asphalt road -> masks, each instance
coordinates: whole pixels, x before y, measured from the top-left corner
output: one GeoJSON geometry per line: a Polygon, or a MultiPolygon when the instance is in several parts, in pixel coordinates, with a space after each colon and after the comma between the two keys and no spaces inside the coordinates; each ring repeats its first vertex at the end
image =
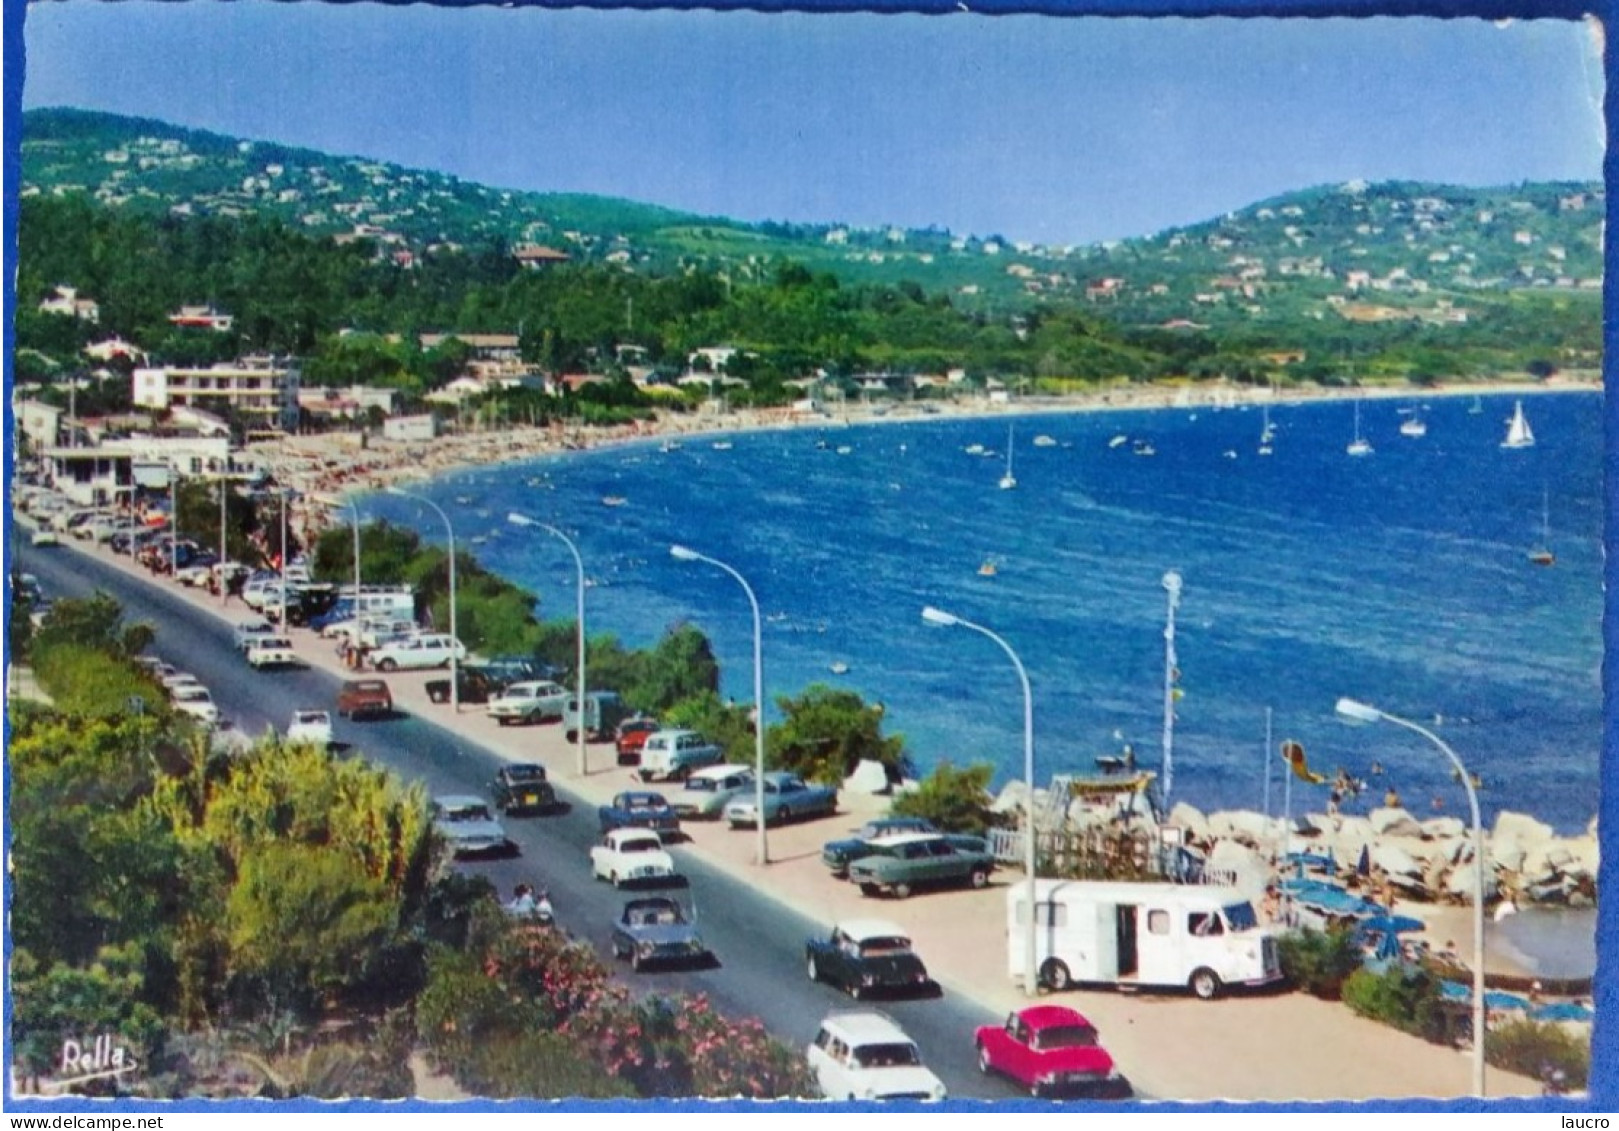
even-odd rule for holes
{"type": "MultiPolygon", "coordinates": [[[[804,1048],[827,1013],[858,1007],[839,991],[809,982],[804,969],[804,941],[828,929],[676,847],[671,849],[690,886],[666,889],[694,911],[703,937],[718,959],[713,968],[632,974],[621,964],[623,982],[638,989],[706,994],[723,1014],[759,1017],[772,1033],[793,1046],[804,1048]]],[[[12,537],[13,568],[36,574],[49,598],[83,597],[102,589],[121,603],[127,620],[150,622],[157,630],[153,652],[208,685],[223,714],[252,736],[268,727],[284,730],[296,708],[334,708],[338,680],[316,669],[256,673],[235,651],[229,627],[203,615],[167,590],[170,583],[142,584],[86,555],[64,548],[33,548],[25,537],[12,537]]],[[[525,881],[549,889],[559,924],[577,938],[589,941],[610,964],[609,929],[628,896],[591,879],[587,850],[599,835],[594,807],[562,792],[571,809],[557,817],[513,818],[503,823],[520,850],[519,857],[457,866],[487,876],[503,894],[525,881]]],[[[405,715],[378,722],[355,722],[334,717],[334,740],[408,779],[423,781],[431,793],[487,794],[500,757],[431,721],[405,715]]],[[[939,998],[883,1002],[879,1007],[897,1020],[919,1045],[925,1063],[943,1080],[952,1098],[1008,1098],[1023,1094],[1003,1079],[978,1073],[972,1036],[976,1026],[1003,1020],[948,994],[939,998]]],[[[252,611],[233,600],[244,621],[252,611]]]]}

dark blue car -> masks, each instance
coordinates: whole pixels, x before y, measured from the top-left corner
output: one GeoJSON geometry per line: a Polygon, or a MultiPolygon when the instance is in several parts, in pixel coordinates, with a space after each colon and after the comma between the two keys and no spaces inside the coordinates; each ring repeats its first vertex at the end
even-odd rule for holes
{"type": "Polygon", "coordinates": [[[611,805],[603,806],[598,810],[601,830],[605,832],[618,828],[646,828],[668,835],[679,834],[679,819],[662,794],[651,791],[624,791],[615,796],[611,805]]]}

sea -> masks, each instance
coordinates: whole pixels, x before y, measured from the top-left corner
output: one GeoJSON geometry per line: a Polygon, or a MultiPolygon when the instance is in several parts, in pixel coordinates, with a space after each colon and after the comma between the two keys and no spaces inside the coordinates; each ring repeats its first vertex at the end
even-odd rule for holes
{"type": "MultiPolygon", "coordinates": [[[[1356,401],[920,419],[682,438],[672,451],[654,440],[452,473],[414,487],[448,510],[460,547],[538,596],[540,616],[571,620],[575,604],[574,562],[560,539],[507,523],[513,510],[569,532],[586,563],[588,631],[641,647],[683,622],[708,632],[723,669],[722,695],[752,700],[752,616],[744,589],[722,569],[670,556],[675,543],[726,564],[746,579],[761,606],[766,707],[818,683],[853,690],[883,707],[886,730],[902,734],[916,769],[990,762],[997,786],[1024,776],[1023,688],[1008,652],[978,631],[923,622],[930,605],[996,634],[1024,666],[1032,692],[1036,781],[1096,773],[1096,759],[1132,746],[1138,765],[1169,781],[1169,799],[1205,810],[1324,811],[1329,786],[1285,778],[1280,743],[1302,743],[1309,769],[1366,783],[1341,810],[1369,812],[1391,787],[1414,815],[1468,817],[1466,794],[1444,753],[1424,738],[1389,724],[1350,726],[1334,710],[1348,696],[1432,730],[1476,776],[1486,822],[1503,809],[1531,814],[1566,836],[1584,831],[1597,813],[1602,735],[1603,406],[1600,392],[1522,396],[1535,445],[1504,450],[1511,395],[1361,400],[1358,429],[1374,451],[1351,457],[1356,401]],[[1171,574],[1177,575],[1172,666],[1167,661],[1171,574]],[[1426,436],[1400,433],[1413,414],[1426,422],[1426,436]],[[1015,488],[1001,490],[1010,448],[1015,488]],[[1556,564],[1528,560],[1544,542],[1556,564]]],[[[441,542],[444,524],[415,501],[379,495],[364,500],[361,513],[411,526],[441,542]]]]}

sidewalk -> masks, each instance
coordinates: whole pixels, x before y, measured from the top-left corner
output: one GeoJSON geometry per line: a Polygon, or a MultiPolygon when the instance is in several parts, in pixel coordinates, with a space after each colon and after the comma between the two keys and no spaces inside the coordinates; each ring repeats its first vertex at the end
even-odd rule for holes
{"type": "MultiPolygon", "coordinates": [[[[1095,1024],[1104,1042],[1140,1092],[1162,1099],[1268,1101],[1462,1097],[1470,1090],[1471,1054],[1427,1043],[1302,993],[1270,993],[1204,1002],[1185,996],[1073,991],[1043,998],[1076,1007],[1095,1024]]],[[[838,816],[769,830],[770,865],[762,871],[753,860],[757,837],[752,830],[733,832],[724,825],[685,824],[690,840],[680,847],[756,886],[762,893],[827,924],[843,918],[881,916],[905,926],[926,964],[948,992],[973,999],[995,1014],[1025,1005],[1019,984],[1008,973],[1005,931],[1006,886],[1022,880],[1021,870],[998,870],[988,888],[925,894],[908,900],[868,899],[854,886],[830,876],[820,861],[820,846],[886,809],[888,799],[844,793],[838,816]]],[[[394,672],[386,676],[397,709],[439,723],[509,759],[542,762],[555,783],[593,805],[604,803],[618,790],[641,787],[631,768],[617,766],[612,745],[590,745],[586,776],[577,773],[577,747],[566,742],[560,725],[501,727],[477,706],[464,706],[459,714],[428,701],[423,685],[444,672],[394,672]]],[[[103,546],[90,551],[74,546],[70,552],[88,552],[233,624],[255,616],[239,599],[222,609],[216,596],[154,578],[126,557],[115,559],[103,546]]],[[[305,628],[289,631],[302,660],[339,678],[349,678],[331,643],[305,628]]],[[[1539,1096],[1539,1082],[1492,1068],[1487,1075],[1490,1096],[1539,1096]]]]}

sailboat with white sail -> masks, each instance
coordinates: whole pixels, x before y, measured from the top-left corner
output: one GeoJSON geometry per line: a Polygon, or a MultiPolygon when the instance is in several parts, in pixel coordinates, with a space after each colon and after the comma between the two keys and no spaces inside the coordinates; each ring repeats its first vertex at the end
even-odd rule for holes
{"type": "Polygon", "coordinates": [[[1514,412],[1508,423],[1508,432],[1500,446],[1504,449],[1519,449],[1531,447],[1535,442],[1535,438],[1523,410],[1521,401],[1516,401],[1514,412]]]}
{"type": "Polygon", "coordinates": [[[1009,424],[1008,433],[1006,470],[999,482],[999,488],[1003,490],[1014,489],[1017,485],[1017,481],[1013,473],[1013,428],[1009,424]]]}
{"type": "Polygon", "coordinates": [[[1532,565],[1549,566],[1555,563],[1555,553],[1550,549],[1549,528],[1549,488],[1543,488],[1543,517],[1541,541],[1538,545],[1530,550],[1527,556],[1532,565]]]}
{"type": "Polygon", "coordinates": [[[1262,424],[1262,429],[1258,451],[1258,455],[1271,455],[1273,450],[1272,443],[1274,436],[1274,428],[1270,420],[1268,404],[1262,406],[1263,419],[1262,424]]]}
{"type": "Polygon", "coordinates": [[[1346,448],[1347,455],[1356,456],[1365,456],[1373,453],[1372,445],[1361,435],[1360,426],[1360,402],[1358,398],[1354,403],[1354,437],[1352,441],[1346,448]]]}

